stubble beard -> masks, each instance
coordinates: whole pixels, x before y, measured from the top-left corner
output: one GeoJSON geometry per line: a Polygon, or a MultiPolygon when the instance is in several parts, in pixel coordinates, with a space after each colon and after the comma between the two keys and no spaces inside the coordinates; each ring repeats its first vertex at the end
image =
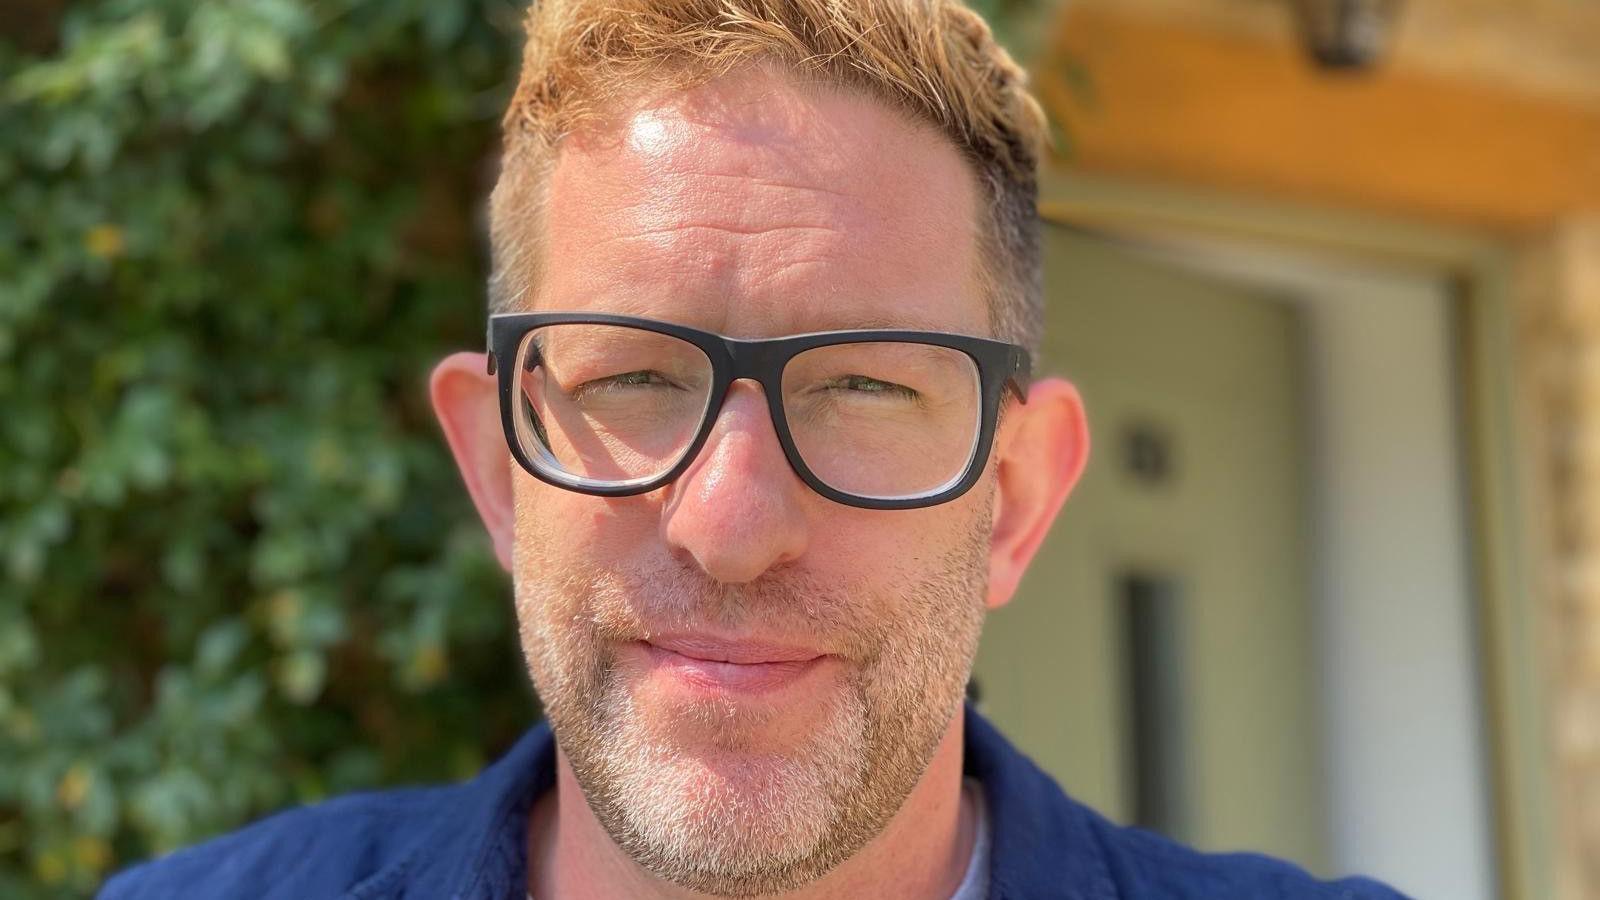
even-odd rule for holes
{"type": "Polygon", "coordinates": [[[646,872],[687,889],[716,896],[747,897],[792,891],[825,875],[880,834],[921,778],[963,699],[983,619],[988,533],[975,528],[939,559],[921,561],[914,576],[882,582],[901,585],[890,597],[868,598],[791,573],[774,573],[748,586],[719,585],[693,571],[586,573],[552,581],[542,565],[517,566],[517,601],[523,650],[554,734],[595,816],[614,842],[646,872]],[[664,711],[640,708],[618,672],[613,648],[642,637],[641,612],[658,628],[759,626],[759,632],[816,637],[843,651],[848,671],[799,740],[775,749],[758,740],[770,717],[732,703],[709,700],[664,711]],[[671,739],[686,727],[700,740],[686,747],[671,739]]]}

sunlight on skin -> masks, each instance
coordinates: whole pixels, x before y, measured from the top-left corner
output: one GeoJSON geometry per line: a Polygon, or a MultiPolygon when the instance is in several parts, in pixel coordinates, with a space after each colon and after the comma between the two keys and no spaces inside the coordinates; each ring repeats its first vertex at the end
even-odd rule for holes
{"type": "Polygon", "coordinates": [[[627,126],[627,148],[634,154],[642,158],[660,158],[670,153],[675,143],[682,143],[686,125],[676,118],[653,110],[644,110],[632,117],[627,126]],[[678,132],[675,141],[674,131],[678,132]]]}
{"type": "MultiPolygon", "coordinates": [[[[434,399],[470,490],[516,582],[524,650],[561,744],[557,787],[534,810],[528,848],[536,897],[683,896],[792,889],[794,897],[942,897],[959,881],[971,846],[973,816],[961,804],[960,702],[985,609],[1005,603],[1083,464],[1088,442],[1076,393],[1063,382],[1044,379],[1003,420],[994,457],[980,485],[954,502],[908,511],[863,510],[835,504],[806,489],[784,458],[758,387],[735,384],[706,443],[681,479],[647,495],[609,500],[549,488],[507,462],[491,380],[460,356],[442,363],[434,378],[434,399]],[[813,655],[813,661],[756,690],[696,680],[701,667],[662,666],[650,643],[674,638],[813,655]]],[[[539,308],[637,314],[743,337],[766,337],[869,323],[986,335],[988,315],[977,283],[973,176],[949,141],[864,97],[801,89],[769,73],[745,72],[686,94],[657,98],[604,127],[570,135],[550,176],[539,308]]]]}
{"type": "MultiPolygon", "coordinates": [[[[954,149],[854,98],[798,95],[782,84],[750,83],[702,92],[630,116],[621,143],[603,133],[575,136],[552,172],[546,231],[549,265],[540,308],[598,310],[656,317],[745,338],[827,329],[829,316],[893,318],[897,307],[915,306],[947,330],[984,333],[988,313],[975,291],[975,244],[969,230],[927,227],[930,220],[972,220],[975,199],[970,177],[954,149]],[[863,160],[863,132],[865,127],[916,168],[863,160]]],[[[951,505],[905,515],[939,522],[884,529],[868,511],[846,510],[809,492],[783,461],[760,392],[746,389],[731,396],[711,440],[683,478],[656,497],[609,505],[612,519],[652,518],[667,534],[627,548],[610,564],[631,569],[663,552],[718,582],[794,581],[798,574],[848,593],[849,618],[889,631],[909,604],[897,594],[924,579],[898,545],[914,535],[930,558],[957,553],[981,509],[982,492],[951,505]]],[[[832,732],[837,744],[863,726],[832,718],[877,649],[869,646],[834,673],[818,673],[775,697],[742,698],[733,711],[747,750],[780,754],[767,763],[716,763],[715,734],[696,727],[695,703],[622,657],[618,663],[630,676],[634,726],[688,761],[678,782],[652,781],[655,793],[678,794],[672,805],[694,811],[709,771],[720,771],[753,804],[764,806],[770,784],[813,824],[794,824],[793,839],[809,845],[840,811],[819,775],[780,774],[786,753],[829,759],[834,771],[864,764],[817,745],[814,735],[832,732]]],[[[759,623],[739,623],[738,632],[808,646],[851,640],[811,629],[861,630],[861,625],[809,623],[769,610],[759,623]]],[[[906,833],[895,843],[944,860],[923,870],[950,879],[959,875],[958,820],[948,813],[938,828],[906,833]]],[[[900,802],[953,720],[951,697],[907,748],[903,774],[884,804],[900,802]]],[[[518,498],[524,510],[595,506],[593,499],[529,488],[518,498]]],[[[944,681],[965,681],[958,637],[931,637],[919,643],[952,646],[944,681]]],[[[872,678],[939,680],[929,658],[872,678]]],[[[935,777],[948,792],[958,773],[949,763],[935,777]]],[[[518,519],[532,524],[566,518],[547,512],[518,519]]],[[[535,528],[541,549],[563,539],[535,528]]],[[[755,833],[757,821],[712,830],[755,833]]],[[[903,640],[933,627],[899,628],[903,640]]],[[[540,551],[541,569],[550,569],[552,554],[540,551]]],[[[924,683],[918,693],[950,693],[924,683]]],[[[964,617],[951,611],[942,616],[950,625],[964,617]]],[[[710,811],[694,813],[707,826],[710,811]]]]}

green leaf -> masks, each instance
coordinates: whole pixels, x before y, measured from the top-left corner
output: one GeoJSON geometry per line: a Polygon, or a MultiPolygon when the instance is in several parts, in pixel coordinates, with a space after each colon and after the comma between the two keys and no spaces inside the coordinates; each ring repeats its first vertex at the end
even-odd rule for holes
{"type": "Polygon", "coordinates": [[[0,896],[27,900],[91,894],[105,871],[211,836],[319,792],[452,777],[499,752],[532,716],[505,585],[427,408],[424,375],[434,358],[481,341],[483,260],[474,250],[483,168],[497,148],[496,117],[515,70],[518,35],[497,29],[498,0],[435,5],[407,0],[109,0],[65,5],[58,41],[37,56],[0,45],[0,175],[10,214],[0,217],[0,727],[0,896]]]}
{"type": "Polygon", "coordinates": [[[237,618],[228,618],[211,625],[201,636],[197,644],[195,659],[197,673],[203,677],[216,678],[232,667],[249,638],[249,631],[244,622],[237,618]]]}
{"type": "Polygon", "coordinates": [[[311,703],[323,689],[327,673],[326,657],[318,651],[302,650],[288,654],[277,662],[277,679],[280,689],[291,702],[301,704],[311,703]]]}

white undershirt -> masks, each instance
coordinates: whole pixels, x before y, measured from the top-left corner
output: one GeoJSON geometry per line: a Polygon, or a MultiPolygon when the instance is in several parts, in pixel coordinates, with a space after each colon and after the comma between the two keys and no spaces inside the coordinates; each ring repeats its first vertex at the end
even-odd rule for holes
{"type": "Polygon", "coordinates": [[[977,812],[977,830],[972,853],[963,879],[952,895],[951,900],[986,900],[990,864],[991,836],[992,828],[987,805],[981,783],[972,778],[965,778],[963,784],[964,790],[969,792],[977,812]]]}

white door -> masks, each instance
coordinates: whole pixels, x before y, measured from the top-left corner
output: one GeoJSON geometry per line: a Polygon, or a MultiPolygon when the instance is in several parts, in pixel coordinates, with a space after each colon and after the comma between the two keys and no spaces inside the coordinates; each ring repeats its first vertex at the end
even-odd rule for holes
{"type": "Polygon", "coordinates": [[[1276,295],[1149,260],[1107,241],[1052,227],[1046,231],[1047,338],[1039,370],[1069,376],[1085,395],[1093,441],[1091,463],[1014,602],[988,621],[975,676],[982,709],[1074,795],[1118,820],[1148,825],[1206,849],[1265,851],[1323,871],[1328,847],[1308,554],[1308,507],[1300,316],[1276,295]]]}

